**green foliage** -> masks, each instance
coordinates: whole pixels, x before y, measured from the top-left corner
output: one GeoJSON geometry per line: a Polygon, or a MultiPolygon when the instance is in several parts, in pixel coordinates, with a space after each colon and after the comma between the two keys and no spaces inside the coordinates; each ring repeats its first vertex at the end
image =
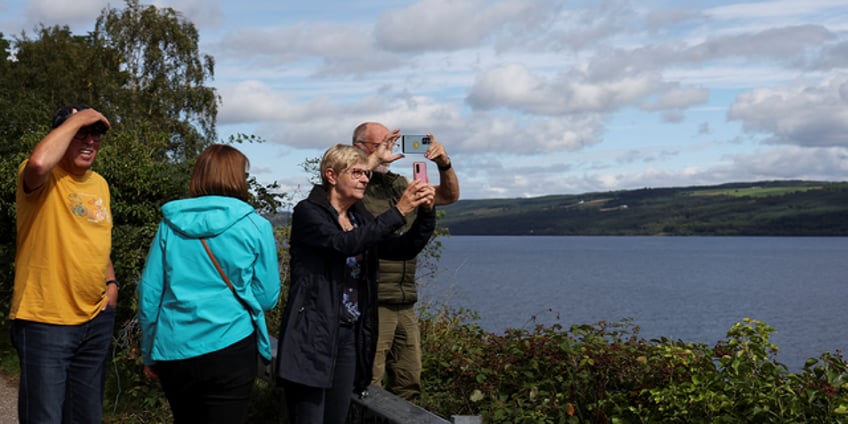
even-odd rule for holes
{"type": "Polygon", "coordinates": [[[108,99],[121,119],[120,123],[130,128],[148,126],[166,133],[159,141],[161,160],[166,156],[178,162],[191,161],[209,144],[216,140],[215,126],[219,97],[213,88],[205,86],[205,82],[214,76],[214,61],[211,56],[200,54],[198,33],[194,25],[173,9],[142,5],[136,0],[127,0],[124,9],[106,8],[97,19],[94,34],[95,40],[119,58],[122,72],[121,96],[108,99]]]}
{"type": "Polygon", "coordinates": [[[820,185],[802,186],[793,184],[786,186],[777,186],[763,187],[757,186],[741,187],[723,188],[712,190],[703,189],[691,192],[692,196],[722,196],[745,197],[773,197],[786,195],[811,190],[818,190],[826,187],[820,185]]]}
{"type": "Polygon", "coordinates": [[[650,388],[645,391],[650,402],[640,406],[641,414],[668,422],[720,422],[781,423],[785,422],[828,423],[848,419],[843,410],[848,401],[848,367],[839,355],[823,354],[819,360],[810,359],[799,374],[788,373],[784,365],[773,359],[778,347],[768,341],[774,329],[762,322],[746,319],[730,328],[727,339],[718,343],[712,350],[714,367],[700,365],[694,368],[679,357],[676,361],[683,366],[689,366],[689,377],[664,386],[650,388]]]}
{"type": "Polygon", "coordinates": [[[312,157],[304,160],[300,165],[305,173],[309,176],[309,182],[314,185],[319,185],[322,181],[321,173],[319,168],[321,159],[320,157],[312,157]]]}
{"type": "Polygon", "coordinates": [[[630,322],[576,325],[565,331],[558,323],[549,327],[538,325],[532,330],[508,330],[502,336],[484,332],[473,322],[476,318],[466,311],[451,311],[443,308],[425,314],[422,324],[424,360],[421,406],[446,417],[456,414],[479,415],[488,423],[650,423],[659,422],[702,423],[818,423],[848,422],[848,367],[839,354],[824,353],[819,359],[811,359],[800,373],[793,374],[773,358],[777,348],[768,339],[775,330],[763,322],[747,319],[734,325],[714,347],[665,339],[647,341],[638,336],[638,328],[630,322]]]}
{"type": "MultiPolygon", "coordinates": [[[[17,381],[19,366],[18,358],[14,348],[12,345],[10,337],[6,336],[7,337],[0,337],[0,378],[5,377],[13,381],[15,386],[17,385],[17,381]]],[[[0,333],[7,335],[9,334],[9,325],[10,321],[4,319],[0,321],[0,333]]]]}
{"type": "Polygon", "coordinates": [[[158,383],[146,379],[142,372],[143,365],[140,349],[140,330],[138,321],[134,316],[117,324],[119,328],[113,346],[112,366],[114,371],[107,376],[107,396],[104,402],[105,422],[131,423],[162,422],[171,417],[170,410],[167,402],[158,383]]]}
{"type": "MultiPolygon", "coordinates": [[[[49,129],[50,120],[55,110],[66,104],[87,104],[105,113],[113,127],[104,138],[94,169],[106,178],[110,186],[113,221],[112,259],[121,285],[112,368],[107,381],[106,409],[113,412],[107,419],[111,422],[167,422],[168,408],[158,384],[142,378],[138,341],[135,290],[153,236],[161,219],[160,207],[166,202],[186,196],[190,172],[197,154],[216,139],[215,125],[219,98],[214,89],[204,84],[214,75],[214,60],[198,50],[198,34],[194,26],[173,9],[142,5],[136,0],[127,0],[124,9],[106,8],[97,19],[94,31],[84,36],[73,35],[67,27],[39,27],[33,36],[22,34],[13,41],[0,37],[0,179],[0,251],[0,306],[7,312],[13,288],[15,244],[15,192],[18,167],[49,129]]],[[[252,205],[270,217],[288,200],[275,183],[263,186],[251,177],[252,205]]],[[[230,139],[231,143],[262,142],[253,135],[240,135],[230,139]]]]}

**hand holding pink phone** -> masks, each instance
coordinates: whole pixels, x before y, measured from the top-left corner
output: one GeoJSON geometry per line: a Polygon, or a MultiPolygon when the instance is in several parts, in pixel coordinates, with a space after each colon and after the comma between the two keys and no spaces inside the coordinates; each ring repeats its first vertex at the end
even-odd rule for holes
{"type": "Polygon", "coordinates": [[[426,163],[424,162],[413,162],[413,179],[416,180],[421,181],[425,183],[429,183],[427,172],[426,163]]]}

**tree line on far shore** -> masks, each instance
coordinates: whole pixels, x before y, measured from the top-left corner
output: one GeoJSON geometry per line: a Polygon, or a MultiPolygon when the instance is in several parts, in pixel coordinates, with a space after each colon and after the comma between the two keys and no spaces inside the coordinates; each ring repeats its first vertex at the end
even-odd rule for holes
{"type": "Polygon", "coordinates": [[[651,188],[570,195],[555,195],[532,198],[462,200],[444,208],[446,215],[440,224],[448,229],[452,235],[621,235],[644,236],[668,235],[677,236],[848,236],[848,182],[792,181],[760,181],[695,187],[651,188]]]}

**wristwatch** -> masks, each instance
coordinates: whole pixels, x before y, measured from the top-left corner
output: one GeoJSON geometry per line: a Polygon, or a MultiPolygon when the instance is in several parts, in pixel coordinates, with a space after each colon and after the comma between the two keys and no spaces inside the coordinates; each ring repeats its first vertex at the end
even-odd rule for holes
{"type": "Polygon", "coordinates": [[[111,285],[109,284],[114,284],[119,290],[120,288],[120,286],[117,280],[113,279],[106,281],[106,286],[111,285]]]}

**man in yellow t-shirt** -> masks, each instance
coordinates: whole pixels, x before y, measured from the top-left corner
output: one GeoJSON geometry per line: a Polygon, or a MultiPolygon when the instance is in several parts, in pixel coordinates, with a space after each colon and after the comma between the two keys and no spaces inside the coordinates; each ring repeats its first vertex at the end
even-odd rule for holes
{"type": "Polygon", "coordinates": [[[82,106],[65,106],[55,113],[51,131],[36,145],[31,154],[19,167],[16,194],[17,242],[14,292],[9,316],[13,344],[17,351],[21,369],[18,408],[19,423],[102,423],[102,403],[106,369],[114,326],[118,287],[110,257],[112,221],[109,188],[102,176],[90,170],[98,153],[102,135],[111,127],[108,119],[96,110],[82,106]]]}

